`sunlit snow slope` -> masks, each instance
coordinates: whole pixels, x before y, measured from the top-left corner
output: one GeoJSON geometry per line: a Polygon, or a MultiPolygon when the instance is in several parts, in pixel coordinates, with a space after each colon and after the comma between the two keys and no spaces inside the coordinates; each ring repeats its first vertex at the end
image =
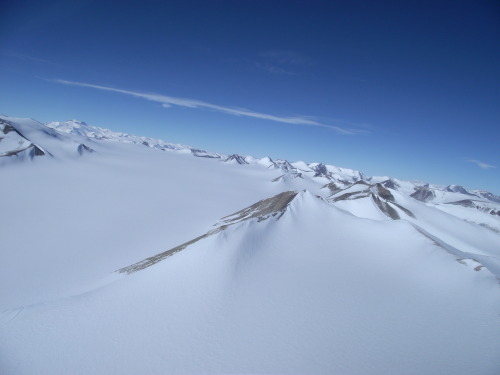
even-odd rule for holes
{"type": "Polygon", "coordinates": [[[500,246],[499,204],[492,193],[366,176],[362,173],[329,165],[220,154],[90,127],[82,122],[52,123],[50,129],[35,121],[2,117],[1,165],[0,340],[0,373],[4,374],[265,374],[496,374],[500,372],[500,246]],[[17,157],[30,147],[38,147],[46,155],[17,157]],[[78,145],[85,145],[90,151],[78,153],[78,145]]]}

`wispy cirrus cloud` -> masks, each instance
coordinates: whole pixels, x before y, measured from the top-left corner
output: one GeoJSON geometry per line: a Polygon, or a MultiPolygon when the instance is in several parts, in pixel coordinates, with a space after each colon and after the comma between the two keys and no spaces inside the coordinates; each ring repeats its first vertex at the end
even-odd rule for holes
{"type": "Polygon", "coordinates": [[[168,108],[174,106],[196,109],[205,109],[232,115],[260,119],[289,124],[319,127],[331,129],[340,134],[350,135],[363,134],[369,133],[366,130],[356,129],[321,123],[310,118],[295,116],[288,117],[262,113],[242,108],[227,107],[193,99],[173,97],[160,94],[149,93],[145,93],[92,84],[59,79],[50,80],[50,81],[62,84],[96,89],[106,91],[119,93],[159,103],[161,103],[163,107],[168,108]]]}
{"type": "Polygon", "coordinates": [[[482,169],[486,169],[497,168],[496,166],[482,162],[478,160],[472,159],[467,159],[467,161],[475,164],[482,169]]]}

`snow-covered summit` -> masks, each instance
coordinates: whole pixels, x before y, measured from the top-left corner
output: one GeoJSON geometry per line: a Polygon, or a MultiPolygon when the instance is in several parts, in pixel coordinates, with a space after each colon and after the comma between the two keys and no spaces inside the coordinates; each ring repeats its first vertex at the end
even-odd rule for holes
{"type": "Polygon", "coordinates": [[[62,160],[77,157],[87,153],[95,152],[92,148],[82,142],[78,142],[66,135],[46,126],[38,121],[30,119],[16,118],[4,116],[0,116],[0,163],[4,164],[26,160],[33,160],[42,157],[54,157],[62,160]]]}
{"type": "Polygon", "coordinates": [[[46,124],[46,126],[59,132],[68,134],[81,136],[96,140],[101,140],[116,141],[128,143],[141,144],[146,146],[163,150],[165,149],[180,150],[188,150],[192,149],[188,146],[171,143],[158,139],[133,135],[128,133],[111,131],[109,129],[92,126],[82,121],[76,120],[70,120],[62,122],[50,122],[46,124]]]}

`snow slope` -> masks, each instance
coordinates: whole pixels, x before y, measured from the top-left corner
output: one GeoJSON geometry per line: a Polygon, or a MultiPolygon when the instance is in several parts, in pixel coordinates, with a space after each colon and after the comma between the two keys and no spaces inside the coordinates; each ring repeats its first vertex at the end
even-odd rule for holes
{"type": "Polygon", "coordinates": [[[451,256],[405,222],[380,222],[358,219],[333,208],[308,192],[297,195],[278,221],[274,216],[259,222],[257,218],[246,221],[199,241],[164,261],[94,291],[50,303],[26,307],[1,328],[4,337],[9,337],[9,343],[2,351],[9,372],[66,373],[258,373],[453,374],[494,373],[498,368],[498,336],[500,332],[497,310],[500,306],[497,280],[487,271],[476,272],[454,261],[451,256]],[[326,231],[318,222],[334,225],[336,230],[326,231]],[[29,362],[20,361],[20,353],[31,353],[29,362]]]}
{"type": "Polygon", "coordinates": [[[409,196],[421,184],[366,176],[358,172],[320,164],[222,155],[186,147],[154,147],[167,142],[124,141],[108,133],[106,140],[67,128],[49,129],[31,120],[4,118],[30,142],[54,156],[31,163],[6,163],[2,167],[0,230],[0,374],[200,374],[264,373],[282,374],[497,374],[500,370],[500,287],[500,234],[496,231],[497,205],[488,195],[428,185],[439,199],[425,203],[409,196]],[[474,199],[474,207],[446,203],[456,200],[474,199]],[[73,146],[82,144],[94,150],[80,155],[73,146]]]}

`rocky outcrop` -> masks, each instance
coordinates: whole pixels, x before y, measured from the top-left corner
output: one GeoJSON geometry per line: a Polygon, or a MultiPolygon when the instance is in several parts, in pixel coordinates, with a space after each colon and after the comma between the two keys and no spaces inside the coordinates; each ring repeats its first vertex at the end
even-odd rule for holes
{"type": "Polygon", "coordinates": [[[430,201],[435,198],[435,193],[427,186],[418,186],[420,187],[415,188],[415,192],[410,195],[410,197],[423,202],[427,202],[430,201]]]}

